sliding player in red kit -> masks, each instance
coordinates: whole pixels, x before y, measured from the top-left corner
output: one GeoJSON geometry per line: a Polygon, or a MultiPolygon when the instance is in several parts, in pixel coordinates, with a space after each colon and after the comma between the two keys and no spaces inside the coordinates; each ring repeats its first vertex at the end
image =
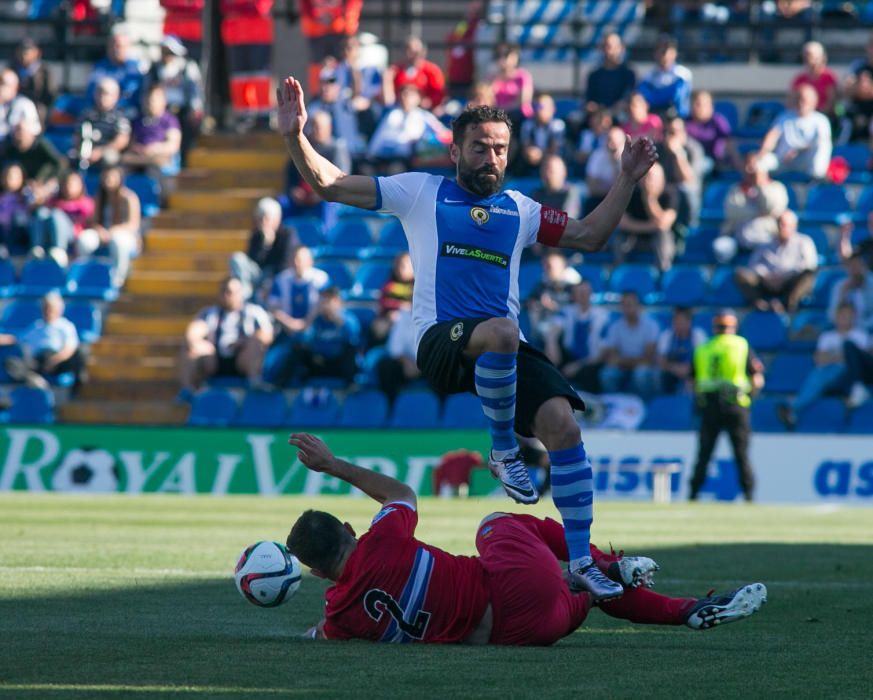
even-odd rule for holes
{"type": "MultiPolygon", "coordinates": [[[[358,539],[350,526],[327,513],[308,510],[295,523],[287,539],[287,549],[316,574],[335,582],[326,592],[325,618],[309,631],[312,638],[359,639],[387,642],[465,643],[517,645],[550,645],[581,626],[593,604],[590,593],[572,593],[560,563],[569,556],[562,526],[554,520],[495,512],[482,521],[475,537],[479,557],[453,555],[414,538],[418,518],[414,491],[399,481],[337,459],[320,439],[308,434],[293,434],[289,440],[305,467],[337,477],[358,488],[382,505],[365,534],[358,539]]],[[[625,557],[606,554],[592,545],[591,554],[600,570],[626,588],[622,598],[597,603],[606,614],[641,624],[685,625],[698,630],[748,617],[766,602],[766,587],[759,583],[745,585],[726,595],[701,598],[674,598],[647,591],[657,565],[648,557],[625,557]]]]}

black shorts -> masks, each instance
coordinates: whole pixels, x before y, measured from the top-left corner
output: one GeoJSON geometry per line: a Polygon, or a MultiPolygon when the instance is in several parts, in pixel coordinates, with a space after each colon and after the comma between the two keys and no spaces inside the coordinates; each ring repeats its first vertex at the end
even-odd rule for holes
{"type": "MultiPolygon", "coordinates": [[[[467,318],[438,323],[427,330],[421,340],[417,355],[417,364],[423,375],[437,392],[444,394],[468,392],[475,393],[475,360],[465,355],[464,351],[474,328],[489,318],[467,318]]],[[[544,354],[522,340],[518,351],[515,431],[521,435],[528,437],[533,436],[534,419],[539,407],[549,399],[558,396],[566,397],[574,409],[585,410],[585,405],[571,385],[544,354]]]]}
{"type": "Polygon", "coordinates": [[[227,377],[241,377],[242,375],[237,366],[237,359],[236,355],[228,357],[220,355],[217,356],[218,364],[217,369],[214,376],[227,377]]]}

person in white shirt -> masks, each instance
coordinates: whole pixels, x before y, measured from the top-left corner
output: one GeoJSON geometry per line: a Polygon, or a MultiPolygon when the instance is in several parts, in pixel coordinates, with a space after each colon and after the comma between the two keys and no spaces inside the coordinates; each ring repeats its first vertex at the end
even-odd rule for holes
{"type": "Polygon", "coordinates": [[[599,374],[604,393],[618,393],[624,391],[634,393],[646,400],[655,393],[657,378],[655,363],[656,344],[660,331],[657,323],[647,315],[642,313],[639,297],[635,292],[625,292],[620,299],[622,317],[611,324],[608,328],[604,342],[605,356],[605,365],[599,374]]]}
{"type": "Polygon", "coordinates": [[[386,345],[387,354],[377,363],[375,370],[380,390],[385,394],[392,403],[402,388],[411,381],[418,379],[422,375],[416,364],[415,328],[410,303],[399,311],[389,333],[386,345]]]}
{"type": "Polygon", "coordinates": [[[695,348],[707,341],[707,334],[698,327],[693,327],[691,309],[687,307],[676,307],[673,312],[671,328],[661,332],[657,344],[657,361],[660,372],[658,386],[660,393],[676,393],[686,387],[689,391],[693,388],[684,386],[692,376],[693,357],[695,348]]]}
{"type": "Polygon", "coordinates": [[[810,84],[803,84],[798,87],[792,98],[797,107],[785,111],[777,117],[774,123],[763,139],[758,155],[762,163],[768,170],[780,172],[798,172],[818,180],[825,176],[832,155],[832,139],[830,123],[826,116],[816,110],[818,99],[815,89],[810,84]]]}
{"type": "Polygon", "coordinates": [[[584,215],[590,213],[602,201],[620,173],[621,167],[621,158],[626,138],[625,133],[620,127],[615,126],[608,130],[604,143],[592,152],[586,165],[585,176],[588,193],[584,206],[584,215]]]}
{"type": "Polygon", "coordinates": [[[22,121],[27,122],[33,135],[38,135],[42,132],[42,128],[38,111],[35,104],[28,98],[19,94],[19,87],[20,81],[16,72],[10,68],[0,70],[0,144],[10,137],[15,126],[22,121]]]}
{"type": "Polygon", "coordinates": [[[858,326],[868,332],[873,332],[873,273],[867,267],[861,254],[857,253],[847,259],[843,265],[847,274],[845,278],[836,283],[832,289],[828,309],[828,317],[832,323],[836,323],[837,312],[841,304],[848,303],[852,305],[856,313],[858,326]]]}
{"type": "Polygon", "coordinates": [[[847,343],[851,343],[860,348],[867,348],[870,339],[867,333],[856,326],[856,315],[854,306],[848,302],[842,302],[836,310],[836,329],[824,332],[819,336],[814,357],[816,366],[812,372],[808,374],[793,401],[786,402],[776,408],[780,420],[792,430],[797,422],[797,414],[802,412],[819,397],[830,393],[847,396],[851,387],[851,383],[846,363],[844,348],[847,343]]]}

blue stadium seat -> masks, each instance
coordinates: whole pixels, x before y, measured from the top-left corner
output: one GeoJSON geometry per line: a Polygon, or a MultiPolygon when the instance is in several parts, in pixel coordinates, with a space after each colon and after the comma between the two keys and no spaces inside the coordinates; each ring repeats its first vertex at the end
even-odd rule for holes
{"type": "Polygon", "coordinates": [[[825,311],[800,310],[793,315],[789,329],[789,340],[788,347],[795,351],[810,351],[814,350],[818,336],[831,325],[825,311]]]}
{"type": "Polygon", "coordinates": [[[749,106],[742,126],[736,132],[736,136],[742,138],[760,138],[764,136],[769,129],[776,117],[786,108],[782,102],[770,100],[753,101],[749,106]]]}
{"type": "Polygon", "coordinates": [[[704,303],[707,291],[707,283],[702,270],[698,267],[684,267],[674,266],[663,274],[661,281],[661,303],[672,306],[694,306],[704,303]]]}
{"type": "Polygon", "coordinates": [[[686,394],[678,394],[676,395],[663,395],[654,397],[646,406],[646,416],[640,428],[642,430],[692,430],[693,416],[693,397],[686,394]]]}
{"type": "Polygon", "coordinates": [[[194,426],[225,427],[229,425],[236,415],[238,408],[237,402],[232,394],[228,390],[217,388],[209,388],[196,395],[193,400],[191,411],[187,425],[194,426]]]}
{"type": "Polygon", "coordinates": [[[288,409],[284,394],[280,391],[249,390],[246,394],[238,412],[232,420],[232,425],[243,427],[253,427],[278,428],[283,426],[288,409]]]}
{"type": "Polygon", "coordinates": [[[328,276],[330,285],[335,286],[342,290],[347,290],[351,288],[353,281],[352,276],[346,264],[340,261],[322,260],[316,261],[316,267],[324,271],[328,276]]]}
{"type": "Polygon", "coordinates": [[[368,330],[376,316],[376,309],[369,307],[351,306],[346,309],[358,319],[361,329],[363,335],[366,336],[368,330]]]}
{"type": "Polygon", "coordinates": [[[752,429],[754,432],[773,433],[786,432],[785,426],[779,419],[776,410],[778,403],[775,399],[765,397],[753,400],[750,413],[752,429]]]}
{"type": "Polygon", "coordinates": [[[369,225],[365,219],[361,218],[349,218],[341,221],[328,232],[326,238],[327,242],[332,245],[359,248],[364,248],[372,245],[373,241],[372,233],[369,225]]]}
{"type": "Polygon", "coordinates": [[[480,399],[475,395],[467,393],[449,395],[446,399],[440,427],[448,429],[487,429],[488,423],[482,408],[480,399]]]}
{"type": "Polygon", "coordinates": [[[846,425],[845,405],[842,399],[834,398],[821,398],[799,413],[796,428],[796,432],[819,433],[841,433],[845,431],[846,425]]]}
{"type": "Polygon", "coordinates": [[[776,356],[767,369],[766,376],[766,389],[768,393],[787,393],[792,394],[797,392],[808,374],[814,369],[814,363],[811,355],[806,353],[781,353],[776,356]]]}
{"type": "Polygon", "coordinates": [[[301,217],[289,217],[283,221],[283,224],[294,229],[301,244],[311,248],[314,248],[323,244],[325,239],[321,223],[318,219],[301,217]]]}
{"type": "Polygon", "coordinates": [[[850,173],[847,179],[847,183],[860,184],[869,183],[871,179],[871,174],[869,168],[870,161],[873,156],[867,144],[861,143],[852,143],[834,146],[831,156],[835,158],[840,157],[846,160],[850,168],[850,173]]]}
{"type": "Polygon", "coordinates": [[[847,432],[855,434],[873,434],[873,399],[868,401],[852,411],[850,415],[850,419],[847,428],[847,432]]]}
{"type": "Polygon", "coordinates": [[[7,258],[2,258],[0,261],[0,298],[6,298],[11,296],[15,293],[16,275],[15,268],[11,261],[7,258]]]}
{"type": "Polygon", "coordinates": [[[710,290],[708,300],[709,304],[713,306],[744,306],[747,302],[737,286],[734,277],[735,269],[732,267],[719,267],[713,272],[710,284],[710,290]]]}
{"type": "Polygon", "coordinates": [[[825,268],[817,271],[813,289],[809,297],[808,297],[801,302],[804,307],[820,308],[826,308],[829,301],[832,288],[838,281],[846,276],[845,272],[839,268],[833,268],[829,269],[825,268]]]}
{"type": "Polygon", "coordinates": [[[160,212],[161,204],[161,190],[160,183],[155,179],[147,174],[137,173],[132,173],[125,176],[124,184],[136,194],[140,201],[142,216],[150,218],[156,215],[160,212]]]}
{"type": "Polygon", "coordinates": [[[745,316],[739,325],[739,334],[746,338],[753,349],[762,352],[775,351],[781,348],[787,339],[787,330],[784,320],[780,315],[773,312],[753,311],[745,316]]]}
{"type": "Polygon", "coordinates": [[[64,269],[51,258],[30,259],[22,269],[20,279],[16,289],[16,296],[41,296],[52,291],[61,291],[64,285],[66,275],[64,269]]]}
{"type": "Polygon", "coordinates": [[[855,212],[853,216],[854,220],[861,223],[866,224],[868,215],[873,209],[873,185],[866,185],[857,197],[855,208],[855,212]]]}
{"type": "Polygon", "coordinates": [[[41,309],[38,301],[27,299],[17,299],[10,302],[3,310],[2,318],[0,316],[0,328],[6,333],[18,334],[26,329],[37,320],[41,318],[41,309]]]}
{"type": "Polygon", "coordinates": [[[428,391],[413,390],[400,393],[395,402],[393,413],[390,424],[394,428],[434,428],[438,426],[439,418],[439,402],[437,396],[428,391]]]}
{"type": "Polygon", "coordinates": [[[378,236],[378,246],[395,250],[397,252],[408,250],[408,242],[402,224],[395,219],[385,225],[381,230],[378,236]]]}
{"type": "Polygon", "coordinates": [[[719,234],[718,228],[713,226],[702,226],[689,229],[688,235],[685,241],[685,248],[682,254],[677,259],[677,263],[697,265],[704,264],[711,264],[715,262],[712,246],[714,240],[719,234]]]}
{"type": "Polygon", "coordinates": [[[735,103],[729,100],[714,100],[714,111],[725,117],[729,124],[733,133],[739,127],[739,114],[738,109],[735,103]]]}
{"type": "Polygon", "coordinates": [[[111,301],[118,298],[118,289],[114,286],[112,276],[112,267],[110,263],[94,260],[75,261],[70,267],[65,288],[65,295],[70,297],[96,299],[101,299],[105,301],[111,301]]]}
{"type": "Polygon", "coordinates": [[[835,224],[844,217],[849,215],[852,209],[845,190],[841,185],[831,184],[819,184],[811,187],[808,192],[804,209],[800,215],[801,219],[806,222],[813,222],[835,224]]]}
{"type": "Polygon", "coordinates": [[[100,336],[102,332],[102,313],[96,306],[87,301],[68,301],[65,305],[64,316],[74,324],[81,342],[87,344],[95,342],[100,336]]]}
{"type": "Polygon", "coordinates": [[[375,372],[375,369],[380,360],[387,355],[387,349],[385,345],[381,345],[369,349],[364,355],[363,359],[360,364],[361,370],[357,375],[354,383],[360,387],[375,387],[378,383],[378,379],[375,372]]]}
{"type": "Polygon", "coordinates": [[[818,226],[809,226],[805,225],[800,228],[800,233],[804,234],[811,238],[815,245],[819,260],[819,265],[825,265],[837,262],[836,258],[836,254],[831,245],[827,232],[822,228],[818,226]]]}
{"type": "Polygon", "coordinates": [[[537,177],[513,177],[506,185],[506,189],[511,190],[516,190],[528,196],[531,196],[533,192],[541,186],[541,180],[537,177]]]}
{"type": "Polygon", "coordinates": [[[619,294],[629,291],[637,292],[641,301],[645,303],[647,299],[657,288],[657,269],[647,265],[625,264],[614,269],[610,278],[609,288],[612,293],[619,294]]]}
{"type": "Polygon", "coordinates": [[[527,261],[520,264],[518,280],[519,288],[519,298],[522,303],[529,297],[537,285],[543,278],[543,274],[542,265],[537,261],[527,261]]]}
{"type": "Polygon", "coordinates": [[[582,264],[575,266],[576,271],[580,274],[582,278],[590,284],[594,293],[601,293],[607,289],[607,276],[604,266],[595,264],[582,264]]]}
{"type": "Polygon", "coordinates": [[[22,348],[16,344],[14,345],[10,345],[0,346],[0,384],[6,384],[13,383],[13,379],[9,375],[5,367],[6,360],[11,357],[19,358],[23,357],[22,348]]]}
{"type": "Polygon", "coordinates": [[[74,136],[70,128],[52,128],[44,132],[44,136],[59,153],[64,156],[68,155],[72,149],[74,136]]]}
{"type": "Polygon", "coordinates": [[[72,127],[77,123],[82,112],[90,106],[87,96],[67,93],[57,95],[51,107],[48,118],[48,123],[51,127],[62,126],[72,127]]]}
{"type": "Polygon", "coordinates": [[[54,396],[51,391],[21,386],[14,389],[10,395],[12,403],[8,415],[10,423],[32,423],[47,424],[54,423],[54,396]]]}
{"type": "Polygon", "coordinates": [[[391,264],[387,262],[378,262],[374,261],[363,263],[359,268],[355,276],[353,284],[351,288],[349,297],[355,299],[376,299],[379,291],[389,278],[391,273],[391,264]]]}
{"type": "Polygon", "coordinates": [[[693,314],[692,325],[703,330],[708,335],[712,335],[712,322],[716,311],[705,310],[707,311],[699,311],[693,314]]]}
{"type": "Polygon", "coordinates": [[[330,427],[336,425],[338,416],[339,408],[337,400],[333,392],[326,390],[311,392],[304,390],[293,401],[286,422],[293,430],[303,427],[330,427]]]}
{"type": "Polygon", "coordinates": [[[347,428],[381,428],[386,424],[388,416],[388,402],[386,396],[379,391],[369,391],[354,392],[347,396],[342,408],[339,421],[339,426],[347,428]]]}
{"type": "Polygon", "coordinates": [[[580,104],[578,98],[568,97],[555,98],[555,116],[561,119],[565,119],[576,111],[580,110],[580,104]]]}
{"type": "Polygon", "coordinates": [[[727,193],[734,183],[723,181],[715,181],[706,186],[703,193],[702,203],[702,207],[700,215],[701,220],[708,221],[722,221],[724,218],[724,204],[727,193]]]}

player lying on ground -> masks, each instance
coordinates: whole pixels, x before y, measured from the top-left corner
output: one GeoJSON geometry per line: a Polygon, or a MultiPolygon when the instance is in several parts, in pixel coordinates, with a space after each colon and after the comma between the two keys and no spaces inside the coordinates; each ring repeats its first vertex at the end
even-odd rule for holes
{"type": "Polygon", "coordinates": [[[441,393],[475,392],[479,397],[489,424],[493,447],[488,464],[509,495],[519,503],[535,503],[539,496],[520,455],[515,433],[539,438],[550,453],[552,495],[563,520],[569,552],[570,587],[588,591],[600,600],[622,595],[622,587],[602,575],[589,554],[590,528],[593,516],[593,476],[572,409],[585,407],[572,387],[546,356],[526,343],[519,330],[519,267],[523,249],[536,243],[585,251],[601,250],[620,221],[638,179],[647,172],[656,158],[655,144],[646,139],[626,142],[619,176],[602,203],[584,220],[569,219],[566,213],[546,207],[516,191],[501,192],[508,159],[511,121],[503,111],[484,106],[466,110],[454,122],[450,155],[457,168],[456,181],[425,173],[410,173],[378,178],[348,175],[317,153],[304,134],[307,113],[301,84],[290,76],[277,91],[279,131],[301,176],[322,199],[397,215],[407,236],[415,274],[413,317],[416,328],[417,364],[430,383],[441,393]]]}
{"type": "MultiPolygon", "coordinates": [[[[317,575],[335,582],[326,592],[325,618],[308,632],[314,638],[403,642],[550,645],[582,625],[594,602],[590,593],[571,593],[559,561],[568,558],[563,527],[554,520],[495,512],[483,520],[476,534],[477,557],[455,556],[413,538],[417,520],[415,492],[397,480],[337,459],[320,439],[308,434],[292,434],[288,442],[298,448],[298,457],[307,468],[339,478],[363,491],[382,505],[367,533],[357,540],[351,526],[324,512],[308,510],[296,521],[287,539],[286,548],[317,575]]],[[[766,601],[766,587],[759,583],[744,586],[727,595],[702,598],[671,598],[646,590],[657,565],[650,558],[609,555],[592,546],[591,553],[600,570],[626,588],[622,598],[597,603],[606,614],[641,624],[686,625],[696,630],[749,617],[766,601]]]]}

